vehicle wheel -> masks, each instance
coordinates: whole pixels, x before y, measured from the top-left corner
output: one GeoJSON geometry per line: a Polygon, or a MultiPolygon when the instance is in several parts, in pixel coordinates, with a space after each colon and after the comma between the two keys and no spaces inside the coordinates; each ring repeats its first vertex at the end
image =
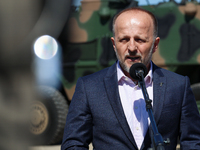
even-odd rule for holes
{"type": "Polygon", "coordinates": [[[68,107],[67,102],[60,92],[55,89],[51,87],[43,86],[42,86],[38,88],[40,99],[38,100],[33,101],[31,105],[31,112],[30,129],[32,140],[34,145],[42,145],[57,144],[62,141],[63,133],[65,124],[66,116],[68,111],[68,107]]]}

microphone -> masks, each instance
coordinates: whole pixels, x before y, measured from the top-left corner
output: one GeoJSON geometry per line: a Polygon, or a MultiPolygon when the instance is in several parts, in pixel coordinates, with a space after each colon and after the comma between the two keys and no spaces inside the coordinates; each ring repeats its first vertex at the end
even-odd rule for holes
{"type": "Polygon", "coordinates": [[[142,80],[142,76],[144,78],[147,74],[147,70],[146,66],[142,63],[137,63],[133,64],[130,68],[129,73],[132,78],[132,79],[137,80],[142,80]]]}

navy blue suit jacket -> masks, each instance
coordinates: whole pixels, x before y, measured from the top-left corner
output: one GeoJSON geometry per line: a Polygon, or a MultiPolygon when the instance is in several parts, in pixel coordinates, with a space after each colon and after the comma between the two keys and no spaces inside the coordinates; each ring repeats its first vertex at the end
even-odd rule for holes
{"type": "MultiPolygon", "coordinates": [[[[88,76],[80,78],[77,83],[75,93],[71,102],[67,117],[61,150],[83,150],[88,149],[88,144],[92,143],[95,150],[134,150],[138,149],[126,119],[120,99],[118,88],[116,64],[115,64],[110,67],[88,76]]],[[[162,135],[163,139],[170,138],[171,144],[164,149],[169,150],[175,150],[176,148],[178,135],[180,138],[180,144],[183,150],[200,150],[200,117],[193,94],[191,90],[189,80],[188,78],[160,68],[154,65],[153,68],[153,112],[159,133],[162,135]]],[[[151,146],[150,128],[147,133],[141,149],[145,150],[151,146]]]]}

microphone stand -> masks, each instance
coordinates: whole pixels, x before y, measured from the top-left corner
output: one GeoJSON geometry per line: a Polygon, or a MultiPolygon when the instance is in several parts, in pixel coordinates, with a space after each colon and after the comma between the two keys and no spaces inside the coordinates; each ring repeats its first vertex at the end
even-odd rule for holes
{"type": "Polygon", "coordinates": [[[169,144],[170,142],[168,138],[166,141],[163,141],[163,139],[161,135],[158,131],[157,126],[155,122],[154,116],[153,115],[152,106],[151,104],[152,100],[150,100],[147,92],[146,87],[144,80],[144,75],[143,77],[144,72],[141,70],[137,72],[137,73],[140,78],[138,81],[140,86],[141,86],[142,91],[146,104],[146,109],[147,111],[151,122],[153,134],[153,149],[151,148],[148,150],[165,150],[164,145],[165,144],[169,144]]]}

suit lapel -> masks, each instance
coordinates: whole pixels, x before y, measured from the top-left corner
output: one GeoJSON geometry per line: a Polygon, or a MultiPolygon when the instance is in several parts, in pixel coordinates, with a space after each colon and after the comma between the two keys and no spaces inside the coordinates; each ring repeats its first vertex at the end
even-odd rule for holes
{"type": "Polygon", "coordinates": [[[162,72],[161,73],[161,68],[160,68],[155,65],[152,67],[154,68],[153,75],[153,114],[157,125],[161,114],[161,112],[163,108],[164,99],[165,95],[166,83],[166,78],[162,72]]]}
{"type": "Polygon", "coordinates": [[[110,104],[115,114],[118,121],[126,135],[132,144],[137,148],[136,144],[130,129],[125,116],[121,102],[119,94],[118,87],[117,76],[116,63],[110,67],[107,74],[108,75],[104,78],[104,82],[108,97],[110,104]]]}

